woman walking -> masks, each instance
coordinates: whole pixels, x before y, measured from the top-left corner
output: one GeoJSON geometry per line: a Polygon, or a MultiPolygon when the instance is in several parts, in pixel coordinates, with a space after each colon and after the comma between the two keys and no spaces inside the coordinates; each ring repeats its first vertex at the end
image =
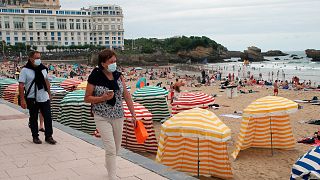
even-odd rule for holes
{"type": "Polygon", "coordinates": [[[127,90],[124,78],[121,73],[117,71],[116,60],[116,53],[107,49],[100,52],[98,58],[98,68],[93,69],[88,79],[88,83],[85,96],[85,102],[92,104],[92,108],[96,125],[100,133],[105,149],[105,161],[109,179],[114,180],[116,179],[116,156],[117,156],[121,146],[122,132],[124,117],[124,112],[122,102],[122,96],[123,96],[133,117],[132,121],[135,127],[136,125],[136,117],[131,96],[127,90]]]}

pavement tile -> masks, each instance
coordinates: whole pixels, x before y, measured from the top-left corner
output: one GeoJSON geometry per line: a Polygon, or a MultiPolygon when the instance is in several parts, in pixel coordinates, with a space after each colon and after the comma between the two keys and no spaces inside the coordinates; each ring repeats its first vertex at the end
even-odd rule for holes
{"type": "Polygon", "coordinates": [[[80,178],[75,172],[70,169],[64,169],[60,170],[52,172],[37,174],[32,175],[28,175],[28,177],[32,180],[46,180],[69,179],[76,179],[80,178]]]}
{"type": "Polygon", "coordinates": [[[74,168],[84,166],[93,166],[93,163],[87,159],[83,159],[79,160],[74,160],[62,162],[54,163],[50,163],[50,166],[54,168],[56,170],[71,168],[74,168]]]}
{"type": "Polygon", "coordinates": [[[2,180],[31,180],[26,176],[18,176],[20,177],[16,177],[1,179],[2,180]]]}
{"type": "MultiPolygon", "coordinates": [[[[100,164],[104,165],[105,163],[105,157],[103,156],[99,156],[101,157],[89,158],[87,159],[89,160],[95,164],[100,164]]],[[[118,164],[118,161],[117,162],[118,164]]]]}
{"type": "Polygon", "coordinates": [[[150,171],[141,167],[137,165],[135,166],[134,166],[122,169],[117,169],[117,175],[121,178],[123,178],[137,175],[142,174],[146,174],[150,173],[150,171]]]}
{"type": "Polygon", "coordinates": [[[144,174],[140,174],[134,175],[137,177],[142,180],[151,180],[149,179],[156,180],[166,180],[167,178],[161,176],[155,173],[151,172],[150,173],[144,174]]]}
{"type": "Polygon", "coordinates": [[[134,176],[130,176],[132,177],[120,178],[122,180],[140,180],[140,179],[134,176]]]}
{"type": "Polygon", "coordinates": [[[99,175],[97,176],[102,177],[107,176],[107,169],[103,166],[105,165],[95,165],[91,166],[85,166],[77,167],[73,167],[72,170],[78,174],[78,175],[82,177],[92,176],[99,175]]]}
{"type": "MultiPolygon", "coordinates": [[[[18,167],[12,162],[8,161],[4,163],[0,163],[0,171],[5,170],[11,169],[15,169],[18,167]]],[[[4,162],[3,160],[2,162],[4,162]]]]}
{"type": "Polygon", "coordinates": [[[48,165],[51,163],[55,163],[59,162],[58,160],[53,157],[41,157],[33,156],[35,157],[27,158],[28,157],[17,159],[14,162],[14,163],[18,168],[29,167],[35,166],[48,165]]]}
{"type": "Polygon", "coordinates": [[[0,170],[0,179],[2,179],[9,178],[8,174],[3,170],[0,170]]]}
{"type": "Polygon", "coordinates": [[[54,169],[48,165],[43,165],[41,166],[36,166],[20,168],[10,169],[6,170],[10,177],[14,177],[30,175],[34,174],[47,172],[54,171],[54,169]]]}

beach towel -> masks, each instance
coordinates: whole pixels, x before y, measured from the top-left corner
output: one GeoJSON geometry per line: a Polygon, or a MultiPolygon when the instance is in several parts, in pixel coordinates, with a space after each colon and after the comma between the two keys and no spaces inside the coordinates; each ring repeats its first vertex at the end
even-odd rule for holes
{"type": "Polygon", "coordinates": [[[238,119],[242,117],[242,116],[231,114],[221,114],[220,116],[228,117],[238,119]]]}

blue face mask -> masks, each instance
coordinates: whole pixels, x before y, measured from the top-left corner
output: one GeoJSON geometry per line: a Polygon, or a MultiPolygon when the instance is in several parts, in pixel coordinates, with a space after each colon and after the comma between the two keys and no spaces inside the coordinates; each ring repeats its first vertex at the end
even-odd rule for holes
{"type": "Polygon", "coordinates": [[[111,72],[115,72],[117,68],[117,67],[116,63],[111,63],[113,64],[109,64],[108,67],[108,71],[111,72]]]}
{"type": "Polygon", "coordinates": [[[41,60],[39,59],[35,59],[34,64],[34,65],[39,66],[41,64],[41,60]]]}

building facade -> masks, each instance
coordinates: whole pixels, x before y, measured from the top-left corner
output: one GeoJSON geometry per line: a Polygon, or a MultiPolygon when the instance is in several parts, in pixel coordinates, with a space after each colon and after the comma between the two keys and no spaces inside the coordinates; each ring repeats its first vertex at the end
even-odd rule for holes
{"type": "MultiPolygon", "coordinates": [[[[28,45],[37,46],[37,50],[42,51],[46,51],[46,46],[49,45],[59,46],[82,45],[99,45],[114,49],[124,49],[124,39],[123,16],[121,7],[116,5],[103,5],[91,6],[87,9],[83,8],[80,10],[63,10],[55,8],[26,8],[19,6],[10,6],[0,7],[0,39],[4,40],[8,44],[13,45],[17,43],[24,43],[28,45]]],[[[45,0],[48,2],[54,2],[54,0],[45,0]]],[[[33,0],[27,0],[30,2],[33,0]]],[[[56,0],[55,2],[60,2],[56,0]]]]}

